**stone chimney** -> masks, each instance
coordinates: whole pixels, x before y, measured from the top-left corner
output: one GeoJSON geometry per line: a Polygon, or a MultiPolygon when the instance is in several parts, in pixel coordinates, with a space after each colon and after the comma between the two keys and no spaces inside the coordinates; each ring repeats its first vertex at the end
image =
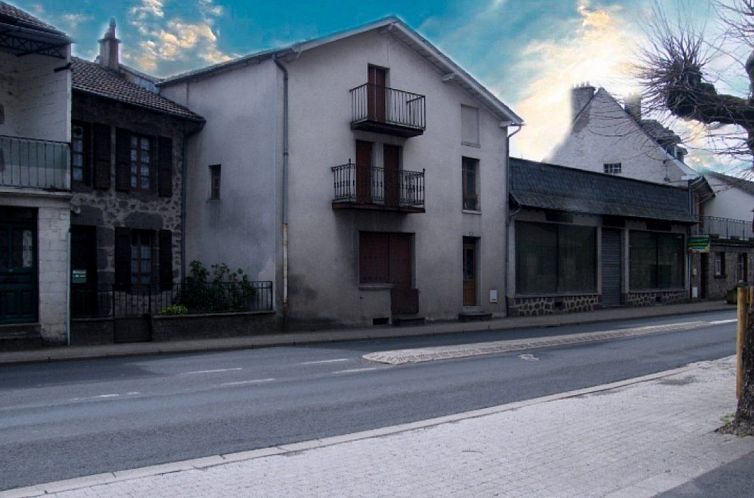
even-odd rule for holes
{"type": "Polygon", "coordinates": [[[99,41],[100,47],[99,60],[99,64],[106,68],[117,71],[120,69],[119,60],[119,48],[120,40],[117,39],[115,34],[116,24],[114,19],[110,19],[109,27],[103,38],[99,41]]]}
{"type": "Polygon", "coordinates": [[[642,99],[641,95],[637,93],[633,93],[625,97],[624,102],[624,108],[626,112],[634,118],[637,122],[642,120],[642,111],[641,109],[642,99]]]}
{"type": "Polygon", "coordinates": [[[576,86],[571,89],[571,113],[572,111],[571,119],[574,120],[578,114],[582,111],[592,98],[595,92],[595,88],[588,83],[583,83],[576,86]]]}

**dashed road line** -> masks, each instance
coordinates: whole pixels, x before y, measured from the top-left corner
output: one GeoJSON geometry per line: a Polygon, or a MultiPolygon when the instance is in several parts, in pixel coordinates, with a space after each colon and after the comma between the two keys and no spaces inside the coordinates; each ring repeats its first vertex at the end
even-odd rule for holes
{"type": "Polygon", "coordinates": [[[207,370],[203,370],[183,372],[178,375],[194,375],[201,374],[220,373],[234,371],[239,371],[243,369],[240,366],[235,368],[217,369],[207,370]]]}
{"type": "Polygon", "coordinates": [[[737,319],[725,319],[727,320],[723,320],[711,321],[708,323],[711,325],[716,325],[732,323],[737,322],[737,319]]]}
{"type": "Polygon", "coordinates": [[[276,380],[275,378],[265,378],[261,379],[254,379],[237,381],[227,382],[220,384],[220,386],[233,386],[250,385],[266,383],[272,382],[276,380]]]}
{"type": "Polygon", "coordinates": [[[344,362],[352,361],[351,359],[347,358],[338,358],[336,359],[320,360],[312,361],[308,361],[299,363],[296,365],[313,365],[324,364],[344,362]]]}

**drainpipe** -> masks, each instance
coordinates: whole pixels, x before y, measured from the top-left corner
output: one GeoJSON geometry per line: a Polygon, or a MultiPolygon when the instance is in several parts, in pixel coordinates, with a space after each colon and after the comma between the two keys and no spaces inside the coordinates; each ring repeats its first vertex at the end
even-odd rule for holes
{"type": "Polygon", "coordinates": [[[506,213],[505,222],[504,266],[503,279],[504,287],[502,295],[505,300],[505,307],[506,317],[508,314],[508,289],[509,267],[509,245],[509,236],[510,232],[509,227],[512,216],[508,212],[509,207],[510,181],[510,139],[522,130],[522,125],[512,125],[518,127],[515,131],[506,136],[506,150],[505,167],[506,183],[504,197],[504,204],[506,213]]]}
{"type": "Polygon", "coordinates": [[[275,65],[283,72],[283,160],[282,183],[282,241],[283,263],[283,320],[287,322],[288,302],[288,183],[289,149],[289,113],[288,109],[289,101],[289,78],[287,68],[281,63],[276,54],[273,58],[275,65]]]}

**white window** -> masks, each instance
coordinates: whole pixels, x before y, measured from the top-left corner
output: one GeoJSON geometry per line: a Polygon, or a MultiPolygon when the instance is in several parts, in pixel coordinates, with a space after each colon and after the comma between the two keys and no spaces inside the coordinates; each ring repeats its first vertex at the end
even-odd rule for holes
{"type": "Polygon", "coordinates": [[[622,164],[618,162],[619,163],[605,163],[603,166],[604,173],[609,174],[621,174],[622,170],[622,164]]]}
{"type": "Polygon", "coordinates": [[[480,146],[479,127],[479,113],[477,108],[464,105],[461,105],[462,142],[463,145],[480,146]]]}

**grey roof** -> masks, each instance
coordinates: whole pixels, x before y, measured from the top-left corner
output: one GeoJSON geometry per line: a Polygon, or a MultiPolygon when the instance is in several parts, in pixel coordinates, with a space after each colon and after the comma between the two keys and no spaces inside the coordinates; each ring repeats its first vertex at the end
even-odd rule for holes
{"type": "Polygon", "coordinates": [[[754,182],[746,179],[732,176],[710,171],[704,171],[704,176],[719,180],[731,186],[742,190],[754,196],[754,182]]]}
{"type": "Polygon", "coordinates": [[[148,90],[126,79],[116,72],[105,68],[99,64],[78,58],[72,56],[72,86],[74,90],[84,92],[146,109],[152,111],[158,112],[193,121],[205,121],[202,117],[186,108],[166,98],[148,90]]]}
{"type": "Polygon", "coordinates": [[[602,215],[691,223],[697,222],[689,207],[689,192],[685,189],[550,164],[510,158],[510,179],[511,197],[518,205],[529,208],[561,211],[585,214],[602,215]]]}
{"type": "Polygon", "coordinates": [[[641,119],[638,123],[646,133],[658,142],[662,144],[668,143],[677,144],[681,143],[681,138],[674,132],[670,129],[664,126],[656,120],[652,119],[641,119]]]}
{"type": "Polygon", "coordinates": [[[40,31],[67,38],[65,34],[53,26],[44,22],[28,13],[20,9],[5,2],[0,1],[0,22],[16,26],[20,28],[30,29],[40,31]]]}

